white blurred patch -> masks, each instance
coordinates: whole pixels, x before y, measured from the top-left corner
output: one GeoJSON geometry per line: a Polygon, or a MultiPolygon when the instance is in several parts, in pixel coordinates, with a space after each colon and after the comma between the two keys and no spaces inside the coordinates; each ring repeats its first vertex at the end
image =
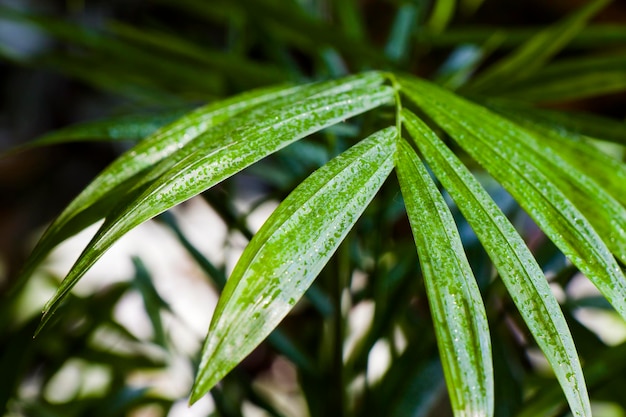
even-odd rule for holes
{"type": "MultiPolygon", "coordinates": [[[[613,310],[607,310],[598,308],[584,307],[575,310],[573,314],[576,319],[586,327],[597,335],[607,345],[614,346],[626,341],[626,324],[622,318],[613,310]]],[[[603,297],[599,290],[582,274],[578,273],[570,282],[567,288],[567,293],[569,297],[575,300],[590,297],[603,297]]]]}
{"type": "Polygon", "coordinates": [[[373,385],[381,379],[390,367],[391,363],[391,353],[388,341],[380,338],[374,345],[369,353],[367,373],[366,377],[369,385],[373,385]]]}
{"type": "Polygon", "coordinates": [[[352,308],[348,316],[346,335],[343,348],[343,357],[345,362],[354,352],[354,350],[359,342],[364,338],[372,323],[374,317],[375,305],[372,300],[364,300],[352,308]]]}

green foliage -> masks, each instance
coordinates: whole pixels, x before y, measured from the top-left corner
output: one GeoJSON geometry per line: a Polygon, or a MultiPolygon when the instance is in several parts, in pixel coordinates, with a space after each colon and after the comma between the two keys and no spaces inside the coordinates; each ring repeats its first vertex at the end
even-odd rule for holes
{"type": "MultiPolygon", "coordinates": [[[[246,62],[245,56],[216,53],[158,29],[142,31],[120,23],[111,24],[108,32],[91,32],[68,23],[2,9],[4,15],[87,49],[86,57],[50,57],[47,63],[96,85],[112,87],[107,77],[125,82],[124,94],[134,97],[219,97],[226,82],[253,89],[188,111],[177,110],[177,100],[167,100],[168,109],[155,114],[116,118],[74,126],[42,137],[28,146],[87,140],[138,141],[96,177],[50,225],[25,264],[19,285],[27,285],[28,279],[58,244],[98,221],[103,222],[45,306],[40,324],[29,323],[26,329],[48,339],[55,311],[62,318],[80,306],[70,291],[103,254],[132,229],[155,217],[169,226],[191,256],[222,291],[200,354],[190,400],[193,404],[210,391],[220,415],[239,415],[243,402],[221,397],[231,383],[270,415],[281,415],[236,368],[266,340],[296,366],[311,415],[428,415],[438,384],[445,382],[454,416],[561,415],[565,399],[573,416],[592,416],[590,393],[614,376],[600,352],[618,357],[624,346],[607,347],[571,318],[572,306],[560,306],[545,275],[546,264],[563,254],[572,263],[561,268],[553,281],[564,285],[580,270],[599,290],[617,314],[626,320],[626,164],[597,147],[601,140],[624,146],[624,122],[539,107],[533,103],[577,99],[625,90],[623,51],[600,57],[552,59],[572,42],[590,39],[588,21],[608,3],[596,0],[558,23],[515,41],[514,51],[482,69],[484,59],[512,41],[504,35],[481,39],[472,59],[439,70],[440,85],[401,71],[411,55],[412,39],[458,44],[448,27],[457,10],[475,12],[480,2],[435,1],[426,19],[423,2],[403,2],[396,8],[384,54],[369,46],[357,2],[338,2],[336,12],[346,31],[334,33],[327,23],[292,2],[218,1],[220,7],[195,0],[184,0],[168,6],[196,14],[209,21],[227,18],[235,25],[257,12],[259,29],[280,45],[274,52],[283,59],[291,46],[308,52],[320,78],[347,72],[347,68],[383,68],[325,81],[303,83],[292,62],[273,65],[246,62]],[[195,248],[166,210],[201,194],[229,225],[250,240],[227,280],[224,267],[214,265],[195,248]],[[211,189],[247,169],[272,183],[280,204],[254,235],[229,204],[211,197],[211,189]],[[522,367],[513,347],[494,302],[511,318],[510,301],[553,371],[555,378],[521,380],[522,367]],[[371,299],[376,307],[370,329],[351,352],[344,352],[346,315],[341,293],[348,291],[354,303],[371,299]],[[388,341],[394,361],[381,379],[350,400],[348,388],[367,370],[369,353],[378,341],[388,341]],[[295,333],[278,326],[305,296],[319,318],[314,328],[295,333]],[[550,240],[537,251],[513,225],[518,203],[550,240]],[[92,74],[84,71],[88,61],[120,58],[118,67],[92,74]],[[370,277],[360,294],[350,286],[355,270],[370,277]],[[414,240],[393,236],[393,229],[405,223],[405,211],[414,240]],[[141,73],[166,56],[179,56],[150,75],[141,73]],[[315,352],[304,340],[317,340],[319,333],[333,336],[315,352]],[[430,314],[411,310],[411,296],[430,306],[430,314]],[[407,338],[404,351],[393,341],[396,330],[407,338]],[[513,390],[520,399],[500,397],[502,387],[513,390]],[[211,65],[214,70],[205,78],[195,65],[211,65]],[[509,209],[498,196],[512,196],[509,209]],[[260,87],[280,81],[295,81],[288,84],[260,87]]],[[[168,337],[160,315],[172,311],[152,285],[149,272],[137,258],[134,288],[140,292],[153,332],[152,343],[168,351],[168,337]]],[[[124,400],[109,414],[122,413],[133,400],[160,403],[165,410],[173,405],[168,399],[119,393],[124,400]]],[[[85,343],[93,323],[116,324],[109,316],[80,324],[80,343],[85,343]]],[[[99,404],[87,404],[77,411],[55,410],[70,416],[88,412],[99,404]]],[[[102,309],[108,311],[128,288],[122,286],[102,309]]]]}

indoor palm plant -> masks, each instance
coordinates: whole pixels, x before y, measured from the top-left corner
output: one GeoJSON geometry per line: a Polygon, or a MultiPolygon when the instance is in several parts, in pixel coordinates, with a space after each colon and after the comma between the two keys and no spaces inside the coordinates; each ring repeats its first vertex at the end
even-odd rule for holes
{"type": "MultiPolygon", "coordinates": [[[[327,37],[293,5],[283,8],[268,0],[264,18],[273,29],[283,13],[294,13],[314,28],[322,60],[342,53],[353,65],[396,67],[392,70],[362,72],[325,81],[256,88],[200,107],[151,133],[113,162],[52,223],[34,250],[22,273],[24,281],[57,244],[95,222],[105,220],[46,306],[39,330],[46,324],[80,278],[121,236],[140,224],[201,193],[301,139],[313,136],[310,143],[327,149],[327,162],[296,185],[278,186],[282,202],[248,244],[225,285],[207,335],[191,395],[192,404],[210,390],[274,331],[319,275],[333,308],[316,319],[333,329],[324,338],[332,350],[330,363],[320,374],[299,332],[273,333],[275,348],[296,364],[311,415],[412,415],[423,411],[429,387],[408,389],[437,373],[435,342],[422,334],[433,332],[454,416],[492,416],[496,405],[510,401],[494,381],[492,343],[498,344],[496,378],[502,378],[514,352],[503,344],[488,322],[511,313],[504,300],[512,300],[523,322],[550,365],[565,397],[539,391],[532,406],[499,407],[497,415],[549,415],[562,412],[565,399],[574,416],[591,416],[591,408],[575,339],[544,274],[545,260],[538,261],[490,193],[506,190],[568,260],[556,273],[565,284],[579,270],[597,287],[619,315],[626,319],[626,165],[594,146],[597,139],[623,144],[624,125],[618,121],[539,108],[533,103],[591,96],[624,89],[624,53],[552,60],[607,2],[593,1],[565,19],[532,35],[512,51],[474,74],[485,58],[507,38],[497,32],[463,60],[448,59],[434,83],[402,72],[402,62],[408,62],[407,45],[425,34],[406,22],[415,17],[420,4],[408,2],[399,8],[385,56],[348,36],[327,37]],[[371,328],[350,355],[343,352],[346,318],[343,296],[357,270],[367,274],[365,289],[348,292],[351,304],[373,299],[376,311],[371,328]],[[368,353],[379,340],[386,340],[403,370],[391,365],[381,382],[355,390],[351,389],[367,366],[368,353]],[[404,224],[405,211],[414,240],[392,230],[404,224]],[[430,313],[409,307],[427,297],[430,313]],[[481,245],[460,234],[469,225],[481,245]],[[386,386],[401,387],[402,395],[392,394],[386,386]],[[409,342],[397,342],[394,331],[409,342]],[[466,252],[479,251],[468,260],[466,252]]],[[[41,144],[95,135],[111,138],[134,124],[114,120],[78,126],[43,138],[41,144]]],[[[450,18],[454,2],[437,1],[425,26],[435,40],[450,18]]],[[[12,15],[12,19],[24,19],[57,36],[74,38],[62,23],[23,15],[12,15]]],[[[120,38],[149,46],[151,39],[135,29],[116,25],[120,38]]],[[[192,47],[162,35],[163,48],[193,54],[192,47]]],[[[280,69],[265,67],[260,85],[280,79],[280,69]]],[[[195,12],[219,13],[192,0],[180,3],[195,12]]],[[[86,36],[79,41],[91,46],[105,43],[86,36]]],[[[102,50],[115,52],[124,47],[112,43],[102,50]]],[[[219,276],[220,269],[208,265],[207,272],[219,276]]],[[[311,47],[302,38],[302,49],[311,47]]]]}

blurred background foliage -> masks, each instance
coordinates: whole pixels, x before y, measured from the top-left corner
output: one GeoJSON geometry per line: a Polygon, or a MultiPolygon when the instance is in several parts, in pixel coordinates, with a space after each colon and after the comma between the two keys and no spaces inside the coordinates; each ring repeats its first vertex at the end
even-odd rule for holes
{"type": "MultiPolygon", "coordinates": [[[[199,0],[51,1],[1,0],[0,5],[0,150],[23,148],[0,159],[0,407],[5,416],[291,416],[444,416],[450,413],[430,317],[413,244],[396,185],[387,183],[308,294],[270,339],[224,380],[205,401],[188,410],[186,402],[213,298],[185,299],[190,293],[221,289],[237,255],[270,210],[302,179],[358,138],[367,120],[361,117],[291,146],[156,221],[158,239],[175,242],[180,251],[174,270],[160,271],[150,256],[163,257],[169,249],[133,250],[111,261],[128,266],[105,284],[77,293],[52,325],[32,340],[42,303],[65,272],[49,262],[25,287],[16,283],[18,272],[42,228],[103,168],[131,144],[202,103],[259,86],[325,79],[369,69],[387,69],[415,73],[463,93],[466,80],[539,32],[587,3],[583,0],[341,0],[199,0]],[[195,208],[212,222],[189,224],[195,208]],[[54,146],[28,148],[34,139],[54,146]],[[215,240],[220,249],[212,252],[205,240],[215,240]],[[121,308],[129,298],[134,301],[135,310],[121,308]],[[62,130],[80,122],[80,129],[62,130]]],[[[518,80],[504,80],[501,91],[465,91],[480,100],[499,99],[529,115],[539,107],[619,143],[626,140],[626,2],[614,1],[597,14],[590,25],[580,28],[553,62],[518,80]],[[586,112],[584,117],[571,117],[562,111],[586,112]]],[[[626,416],[626,331],[623,323],[500,187],[484,178],[489,191],[523,233],[558,295],[582,359],[596,416],[626,416]]],[[[496,384],[496,417],[567,415],[563,394],[512,304],[482,248],[460,214],[456,213],[465,246],[485,299],[491,326],[496,384]]],[[[622,148],[605,142],[603,149],[622,158],[622,148]]]]}

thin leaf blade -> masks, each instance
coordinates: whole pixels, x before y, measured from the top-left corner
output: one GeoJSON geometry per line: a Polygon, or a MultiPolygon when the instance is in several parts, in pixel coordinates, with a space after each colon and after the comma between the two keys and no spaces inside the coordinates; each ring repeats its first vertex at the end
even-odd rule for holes
{"type": "Polygon", "coordinates": [[[494,408],[494,392],[489,333],[486,315],[478,287],[464,252],[460,237],[450,211],[423,164],[408,143],[402,140],[398,145],[396,169],[420,260],[432,315],[447,386],[455,416],[492,416],[494,408]]]}
{"type": "Polygon", "coordinates": [[[590,405],[582,370],[574,343],[565,319],[541,269],[522,239],[513,226],[480,184],[454,154],[445,145],[428,126],[413,114],[405,110],[403,114],[403,122],[430,167],[454,200],[492,260],[525,322],[551,365],[558,379],[575,416],[591,416],[590,405]]]}
{"type": "Polygon", "coordinates": [[[330,258],[392,170],[394,143],[397,134],[395,128],[387,128],[362,141],[318,170],[293,191],[275,211],[247,247],[229,279],[216,309],[203,350],[199,373],[193,388],[190,401],[195,402],[259,344],[278,324],[303,294],[330,258]]]}
{"type": "Polygon", "coordinates": [[[48,228],[33,251],[22,272],[22,279],[27,278],[48,253],[59,243],[66,238],[88,226],[103,217],[110,207],[111,199],[115,200],[125,193],[115,193],[116,189],[147,168],[159,162],[184,146],[203,132],[221,123],[238,113],[259,104],[293,92],[295,88],[282,86],[256,90],[198,108],[157,131],[123,154],[96,177],[63,211],[48,228]],[[77,225],[73,221],[87,210],[95,214],[82,217],[86,220],[79,221],[77,225]],[[99,201],[108,200],[101,210],[95,210],[99,201]]]}
{"type": "Polygon", "coordinates": [[[170,168],[161,174],[139,195],[131,195],[128,201],[124,201],[111,213],[60,285],[55,295],[46,305],[40,328],[46,323],[70,290],[88,269],[124,234],[145,221],[215,185],[272,153],[305,136],[376,107],[390,103],[395,95],[392,87],[382,86],[373,88],[357,89],[337,95],[316,97],[300,102],[295,107],[292,102],[286,104],[276,111],[265,114],[261,122],[245,124],[223,136],[218,130],[219,138],[208,136],[208,143],[190,152],[182,148],[183,156],[170,168]]]}
{"type": "MultiPolygon", "coordinates": [[[[49,252],[63,240],[102,218],[125,196],[142,185],[151,181],[179,161],[200,148],[207,146],[219,136],[214,130],[238,114],[248,111],[247,120],[254,115],[263,115],[263,109],[251,110],[256,106],[270,102],[276,107],[284,104],[289,101],[297,101],[310,96],[333,95],[355,88],[374,87],[383,83],[383,77],[375,71],[345,78],[300,87],[269,87],[252,91],[215,103],[211,103],[196,110],[158,131],[118,158],[101,173],[78,195],[49,227],[33,251],[22,272],[22,279],[26,279],[49,252]],[[213,135],[201,137],[204,132],[213,131],[213,135]],[[151,168],[158,164],[157,171],[151,168]],[[148,171],[151,175],[143,174],[148,171]]],[[[225,134],[228,129],[235,129],[242,120],[229,123],[219,134],[225,134]]]]}
{"type": "Polygon", "coordinates": [[[514,145],[522,129],[481,106],[474,104],[424,81],[413,78],[402,78],[403,92],[440,126],[475,160],[485,168],[511,194],[562,252],[595,284],[622,317],[626,318],[626,279],[606,244],[598,235],[589,222],[575,206],[547,176],[521,155],[514,145]]]}
{"type": "Polygon", "coordinates": [[[610,2],[610,0],[596,0],[587,4],[567,18],[537,33],[509,55],[490,67],[474,80],[468,87],[468,91],[476,92],[491,91],[490,89],[498,89],[503,85],[527,76],[531,74],[543,65],[570,42],[584,27],[589,19],[610,2]]]}

